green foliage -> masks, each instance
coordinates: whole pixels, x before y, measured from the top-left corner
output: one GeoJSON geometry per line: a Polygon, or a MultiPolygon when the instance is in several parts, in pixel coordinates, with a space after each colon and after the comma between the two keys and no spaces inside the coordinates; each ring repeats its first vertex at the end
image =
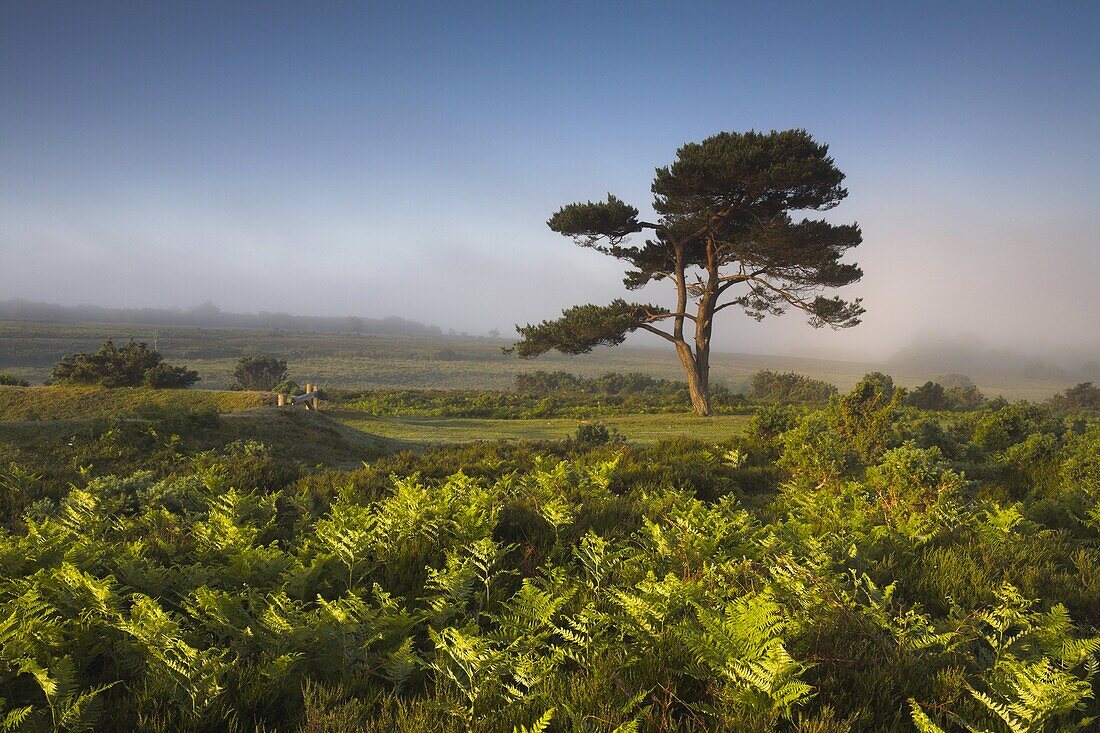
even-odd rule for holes
{"type": "Polygon", "coordinates": [[[658,313],[666,310],[655,306],[628,303],[620,298],[605,307],[589,304],[564,309],[560,319],[516,327],[522,339],[514,346],[515,353],[522,358],[532,358],[554,349],[567,354],[585,354],[602,345],[613,346],[621,344],[629,333],[639,328],[646,320],[648,312],[658,313]]]}
{"type": "Polygon", "coordinates": [[[281,360],[269,355],[254,355],[240,358],[232,374],[237,383],[246,390],[263,391],[272,391],[276,385],[287,379],[287,365],[285,360],[281,360]]]}
{"type": "Polygon", "coordinates": [[[603,423],[595,422],[581,423],[573,437],[573,441],[578,445],[582,447],[591,447],[604,445],[617,439],[621,442],[620,438],[610,430],[603,423]]]}
{"type": "Polygon", "coordinates": [[[575,237],[585,237],[586,246],[594,246],[603,236],[615,242],[620,241],[628,235],[641,230],[637,220],[638,209],[623,202],[609,193],[606,202],[597,202],[575,203],[564,206],[546,222],[550,229],[560,234],[575,237]]]}
{"type": "Polygon", "coordinates": [[[11,374],[6,372],[0,372],[0,386],[29,387],[30,383],[11,374]]]}
{"type": "Polygon", "coordinates": [[[813,413],[772,405],[756,418],[751,434],[713,443],[674,438],[646,447],[597,441],[516,445],[486,443],[381,456],[355,469],[304,469],[246,440],[206,450],[195,437],[229,422],[210,412],[157,410],[6,457],[0,487],[6,519],[0,541],[0,728],[20,730],[628,731],[1051,731],[1095,728],[1100,657],[1100,427],[1069,430],[1046,411],[1014,406],[971,414],[917,413],[874,374],[851,394],[813,413]]]}
{"type": "Polygon", "coordinates": [[[791,372],[779,373],[768,370],[761,370],[753,376],[751,386],[751,397],[756,402],[786,405],[803,404],[825,404],[838,392],[834,385],[791,372]]]}
{"type": "Polygon", "coordinates": [[[877,372],[866,375],[851,392],[839,398],[835,424],[838,434],[851,445],[865,462],[872,463],[888,448],[892,440],[892,426],[898,408],[904,396],[904,390],[896,390],[889,376],[877,372]]]}
{"type": "Polygon", "coordinates": [[[785,432],[795,427],[799,423],[800,414],[797,409],[789,406],[773,405],[767,405],[756,410],[750,420],[746,433],[753,439],[762,443],[768,443],[777,439],[785,432]]]}
{"type": "Polygon", "coordinates": [[[151,349],[143,342],[135,342],[132,338],[123,348],[116,347],[110,338],[94,353],[78,353],[67,356],[55,365],[47,384],[94,385],[106,387],[129,387],[146,386],[162,388],[188,388],[200,379],[198,372],[165,364],[160,353],[151,349]]]}
{"type": "Polygon", "coordinates": [[[271,391],[284,394],[299,395],[304,393],[304,391],[300,385],[295,381],[291,379],[285,379],[272,387],[271,391]]]}
{"type": "Polygon", "coordinates": [[[948,403],[944,387],[936,382],[929,381],[914,389],[907,395],[906,404],[920,409],[931,410],[942,410],[947,409],[948,403]]]}
{"type": "Polygon", "coordinates": [[[1094,426],[1082,435],[1072,437],[1068,442],[1062,455],[1060,473],[1064,488],[1073,491],[1080,491],[1095,499],[1100,500],[1100,426],[1094,426]]]}
{"type": "MultiPolygon", "coordinates": [[[[1083,382],[1067,389],[1061,394],[1055,396],[1048,400],[1048,404],[1054,412],[1065,413],[1100,410],[1100,387],[1095,386],[1093,382],[1083,382]]],[[[2,384],[3,375],[0,375],[0,384],[2,384]]]]}
{"type": "Polygon", "coordinates": [[[164,389],[187,388],[199,380],[197,372],[178,366],[174,366],[164,363],[159,363],[145,371],[143,381],[144,386],[157,389],[164,389]]]}

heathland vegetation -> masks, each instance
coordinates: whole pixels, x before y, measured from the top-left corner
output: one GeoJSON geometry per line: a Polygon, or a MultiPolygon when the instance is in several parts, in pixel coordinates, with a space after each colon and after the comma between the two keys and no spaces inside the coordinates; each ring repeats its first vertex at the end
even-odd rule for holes
{"type": "Polygon", "coordinates": [[[702,440],[686,435],[643,443],[578,418],[586,401],[597,416],[643,412],[696,433],[716,419],[683,416],[687,386],[642,375],[524,374],[509,392],[332,392],[322,413],[264,407],[266,393],[52,387],[3,387],[0,431],[0,693],[4,725],[14,730],[592,731],[637,730],[929,731],[942,730],[1041,731],[1088,729],[1095,717],[1100,630],[1100,430],[1094,385],[1082,384],[1043,404],[996,400],[932,409],[915,404],[913,395],[882,374],[869,374],[848,393],[785,372],[759,374],[748,394],[728,397],[738,427],[702,440]],[[538,424],[522,411],[547,399],[574,431],[566,440],[437,446],[373,438],[340,423],[347,416],[485,414],[504,422],[538,424]],[[45,405],[77,393],[69,409],[34,418],[7,405],[45,405]]]}

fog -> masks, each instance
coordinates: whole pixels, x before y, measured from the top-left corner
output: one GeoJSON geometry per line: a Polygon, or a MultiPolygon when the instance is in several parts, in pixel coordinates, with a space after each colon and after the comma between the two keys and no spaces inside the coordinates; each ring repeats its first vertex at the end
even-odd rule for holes
{"type": "MultiPolygon", "coordinates": [[[[0,234],[0,298],[130,308],[187,308],[211,301],[224,311],[402,318],[477,335],[555,316],[564,307],[623,296],[620,264],[552,234],[543,223],[560,205],[614,193],[646,211],[653,168],[671,161],[678,145],[724,130],[805,127],[830,146],[851,195],[828,219],[861,224],[865,242],[851,255],[866,275],[842,294],[863,297],[868,312],[861,326],[840,332],[811,329],[797,313],[757,323],[726,310],[716,329],[716,347],[723,351],[883,361],[938,353],[941,363],[1035,358],[1072,370],[1100,357],[1100,252],[1094,211],[1100,192],[1098,53],[1092,34],[1100,15],[1086,4],[987,17],[942,9],[918,17],[885,8],[815,17],[816,11],[760,10],[732,38],[667,6],[624,18],[594,12],[579,23],[532,10],[461,15],[438,9],[429,21],[394,11],[341,11],[322,18],[221,11],[172,17],[166,8],[94,13],[83,7],[12,3],[0,15],[0,234]],[[660,40],[661,32],[697,41],[695,50],[675,55],[660,40]],[[754,30],[789,27],[775,44],[754,30]],[[729,56],[705,50],[727,40],[738,48],[729,56]]],[[[660,283],[629,297],[668,304],[671,293],[660,283]]]]}

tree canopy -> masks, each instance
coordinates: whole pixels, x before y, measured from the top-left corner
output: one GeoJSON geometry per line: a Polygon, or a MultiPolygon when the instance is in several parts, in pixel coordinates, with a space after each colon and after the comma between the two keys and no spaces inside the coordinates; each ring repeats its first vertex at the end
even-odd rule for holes
{"type": "Polygon", "coordinates": [[[828,153],[828,146],[815,141],[804,129],[776,132],[723,132],[698,143],[682,145],[673,164],[657,169],[651,189],[656,222],[641,220],[639,209],[610,194],[604,201],[567,204],[546,222],[553,231],[572,238],[577,244],[623,261],[627,268],[623,282],[628,290],[637,290],[653,282],[672,280],[677,300],[672,308],[617,299],[607,306],[583,305],[565,309],[561,318],[517,327],[521,339],[514,348],[520,357],[533,357],[553,349],[570,354],[585,353],[600,345],[619,345],[630,332],[644,329],[673,343],[685,368],[696,412],[709,413],[709,359],[714,314],[735,306],[757,320],[795,308],[808,314],[810,326],[844,328],[858,324],[864,311],[859,298],[849,301],[822,292],[857,282],[863,275],[858,265],[840,261],[844,255],[863,241],[859,225],[833,224],[822,219],[796,218],[791,212],[831,210],[847,196],[843,175],[828,153]],[[653,236],[636,245],[629,237],[645,230],[653,236]],[[692,324],[685,336],[685,321],[692,324]]]}

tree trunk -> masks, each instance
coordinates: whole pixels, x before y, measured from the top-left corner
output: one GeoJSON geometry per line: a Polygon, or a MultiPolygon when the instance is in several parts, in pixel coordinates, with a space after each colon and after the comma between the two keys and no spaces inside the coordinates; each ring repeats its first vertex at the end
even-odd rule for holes
{"type": "Polygon", "coordinates": [[[709,389],[705,382],[701,381],[695,370],[688,370],[688,384],[692,405],[696,414],[702,416],[709,416],[711,412],[709,389]]]}
{"type": "Polygon", "coordinates": [[[676,342],[676,348],[685,369],[692,406],[696,414],[703,416],[711,415],[711,410],[707,370],[705,362],[701,365],[697,363],[695,357],[686,342],[676,342]],[[704,372],[700,373],[700,366],[704,366],[704,372]]]}

